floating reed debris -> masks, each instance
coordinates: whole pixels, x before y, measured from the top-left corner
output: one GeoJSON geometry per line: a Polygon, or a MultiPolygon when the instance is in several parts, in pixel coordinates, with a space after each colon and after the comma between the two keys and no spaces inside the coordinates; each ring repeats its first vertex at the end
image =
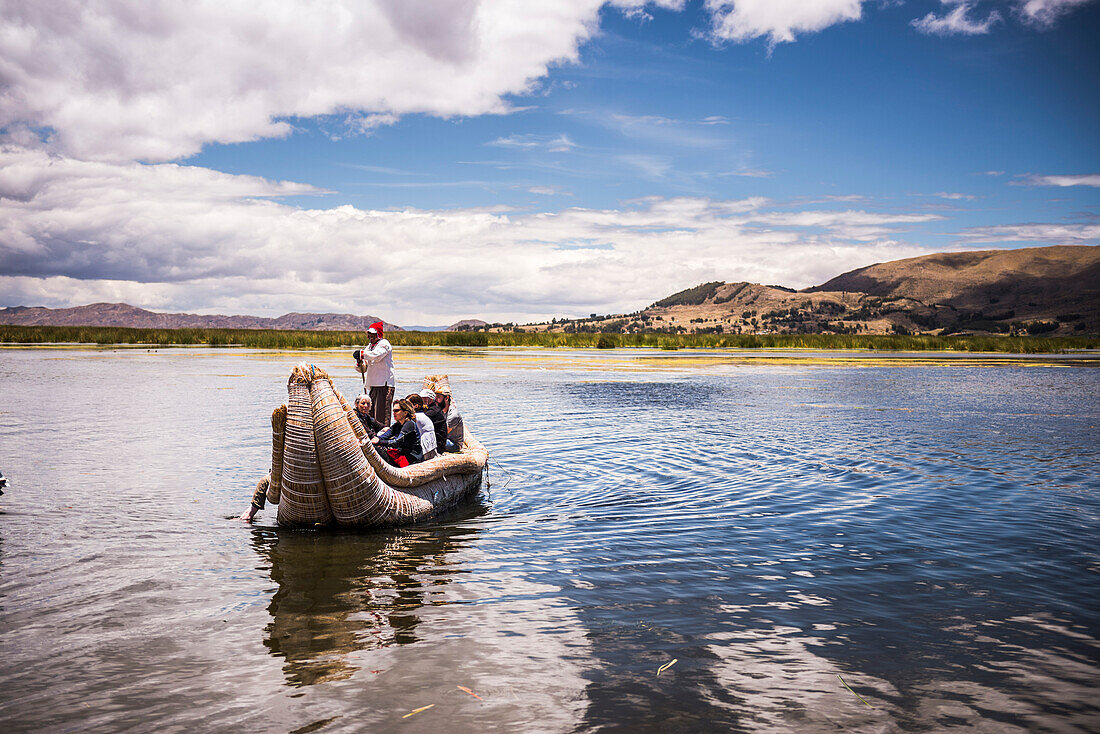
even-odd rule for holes
{"type": "Polygon", "coordinates": [[[423,706],[413,710],[401,717],[404,719],[408,718],[414,715],[431,708],[435,706],[435,704],[428,704],[430,705],[423,706]]]}
{"type": "Polygon", "coordinates": [[[679,660],[675,658],[669,662],[659,667],[656,674],[658,676],[673,666],[679,660]]]}
{"type": "Polygon", "coordinates": [[[854,695],[862,702],[869,707],[876,708],[869,703],[861,696],[852,689],[850,687],[838,673],[837,677],[847,690],[848,689],[854,695]]]}
{"type": "Polygon", "coordinates": [[[469,688],[465,687],[466,686],[457,685],[456,688],[463,691],[478,700],[485,700],[475,693],[469,688]]]}

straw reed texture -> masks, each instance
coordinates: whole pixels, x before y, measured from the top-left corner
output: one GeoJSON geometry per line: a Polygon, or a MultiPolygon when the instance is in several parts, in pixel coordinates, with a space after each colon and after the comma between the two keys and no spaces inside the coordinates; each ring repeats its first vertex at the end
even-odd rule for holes
{"type": "Polygon", "coordinates": [[[314,416],[314,429],[317,448],[326,493],[336,521],[343,525],[371,525],[394,520],[390,516],[395,503],[392,490],[381,483],[365,459],[346,412],[330,380],[318,378],[313,380],[310,390],[314,416]]]}
{"type": "Polygon", "coordinates": [[[390,486],[403,488],[416,487],[446,476],[479,472],[483,469],[487,460],[487,450],[467,431],[461,453],[444,453],[432,459],[405,467],[396,467],[384,460],[374,445],[368,442],[363,445],[363,452],[371,466],[384,482],[390,486]]]}
{"type": "Polygon", "coordinates": [[[271,470],[269,476],[269,482],[266,492],[267,500],[274,504],[278,504],[280,500],[280,491],[283,468],[284,436],[287,413],[287,406],[284,404],[273,411],[271,416],[272,430],[272,453],[271,470]]]}
{"type": "Polygon", "coordinates": [[[334,392],[346,414],[349,422],[356,437],[357,441],[361,444],[365,441],[370,441],[366,430],[363,426],[353,406],[344,397],[337,389],[334,392]]]}
{"type": "Polygon", "coordinates": [[[451,392],[448,375],[443,374],[437,375],[428,375],[423,378],[423,387],[438,393],[442,392],[450,396],[451,392]]]}
{"type": "Polygon", "coordinates": [[[281,499],[277,518],[282,525],[308,525],[329,523],[333,517],[324,488],[324,484],[315,446],[313,413],[309,387],[315,372],[312,367],[302,364],[295,367],[288,382],[288,409],[284,437],[283,470],[281,485],[281,499]]]}
{"type": "MultiPolygon", "coordinates": [[[[272,413],[272,473],[258,483],[256,493],[263,491],[270,500],[279,503],[278,519],[281,524],[296,526],[336,523],[355,527],[394,526],[422,520],[452,505],[481,483],[488,451],[468,434],[461,453],[448,454],[405,468],[394,467],[383,460],[372,443],[352,407],[324,371],[304,363],[295,367],[288,382],[288,403],[272,413]]],[[[446,375],[425,378],[435,384],[446,375]]]]}

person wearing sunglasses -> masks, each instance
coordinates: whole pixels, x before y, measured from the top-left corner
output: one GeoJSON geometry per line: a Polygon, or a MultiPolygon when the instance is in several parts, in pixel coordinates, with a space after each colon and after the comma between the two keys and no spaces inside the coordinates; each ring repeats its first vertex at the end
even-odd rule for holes
{"type": "Polygon", "coordinates": [[[403,467],[423,460],[420,438],[414,408],[406,398],[396,402],[393,407],[393,423],[378,433],[372,440],[385,460],[396,466],[403,467]]]}

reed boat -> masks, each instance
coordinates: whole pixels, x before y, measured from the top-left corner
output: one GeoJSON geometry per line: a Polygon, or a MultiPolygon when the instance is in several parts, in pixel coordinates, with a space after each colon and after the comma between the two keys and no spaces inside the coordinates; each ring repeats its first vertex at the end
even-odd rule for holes
{"type": "MultiPolygon", "coordinates": [[[[362,528],[399,526],[422,521],[453,506],[480,487],[488,456],[486,448],[467,431],[459,453],[447,453],[401,469],[385,461],[370,440],[351,406],[323,370],[305,363],[295,366],[288,380],[288,402],[272,412],[272,459],[270,472],[258,482],[252,503],[262,508],[265,500],[278,505],[278,524],[290,527],[312,527],[330,525],[362,528]]],[[[424,385],[430,388],[447,379],[446,375],[426,376],[424,385]]]]}

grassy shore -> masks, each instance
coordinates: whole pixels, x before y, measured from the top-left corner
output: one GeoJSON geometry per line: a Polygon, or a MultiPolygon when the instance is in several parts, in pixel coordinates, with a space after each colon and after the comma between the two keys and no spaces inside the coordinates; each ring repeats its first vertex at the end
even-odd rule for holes
{"type": "MultiPolygon", "coordinates": [[[[494,333],[476,332],[418,332],[394,331],[386,336],[396,346],[614,348],[643,347],[669,349],[737,348],[742,349],[777,348],[784,349],[867,349],[889,351],[952,351],[1013,353],[1017,354],[1052,353],[1081,349],[1100,349],[1100,337],[1045,337],[787,334],[753,335],[684,334],[647,333],[635,334],[494,333]]],[[[363,345],[367,340],[364,332],[207,329],[137,329],[106,327],[22,326],[0,325],[0,343],[12,344],[73,343],[105,345],[186,345],[237,346],[272,349],[298,349],[348,347],[363,345]]]]}

